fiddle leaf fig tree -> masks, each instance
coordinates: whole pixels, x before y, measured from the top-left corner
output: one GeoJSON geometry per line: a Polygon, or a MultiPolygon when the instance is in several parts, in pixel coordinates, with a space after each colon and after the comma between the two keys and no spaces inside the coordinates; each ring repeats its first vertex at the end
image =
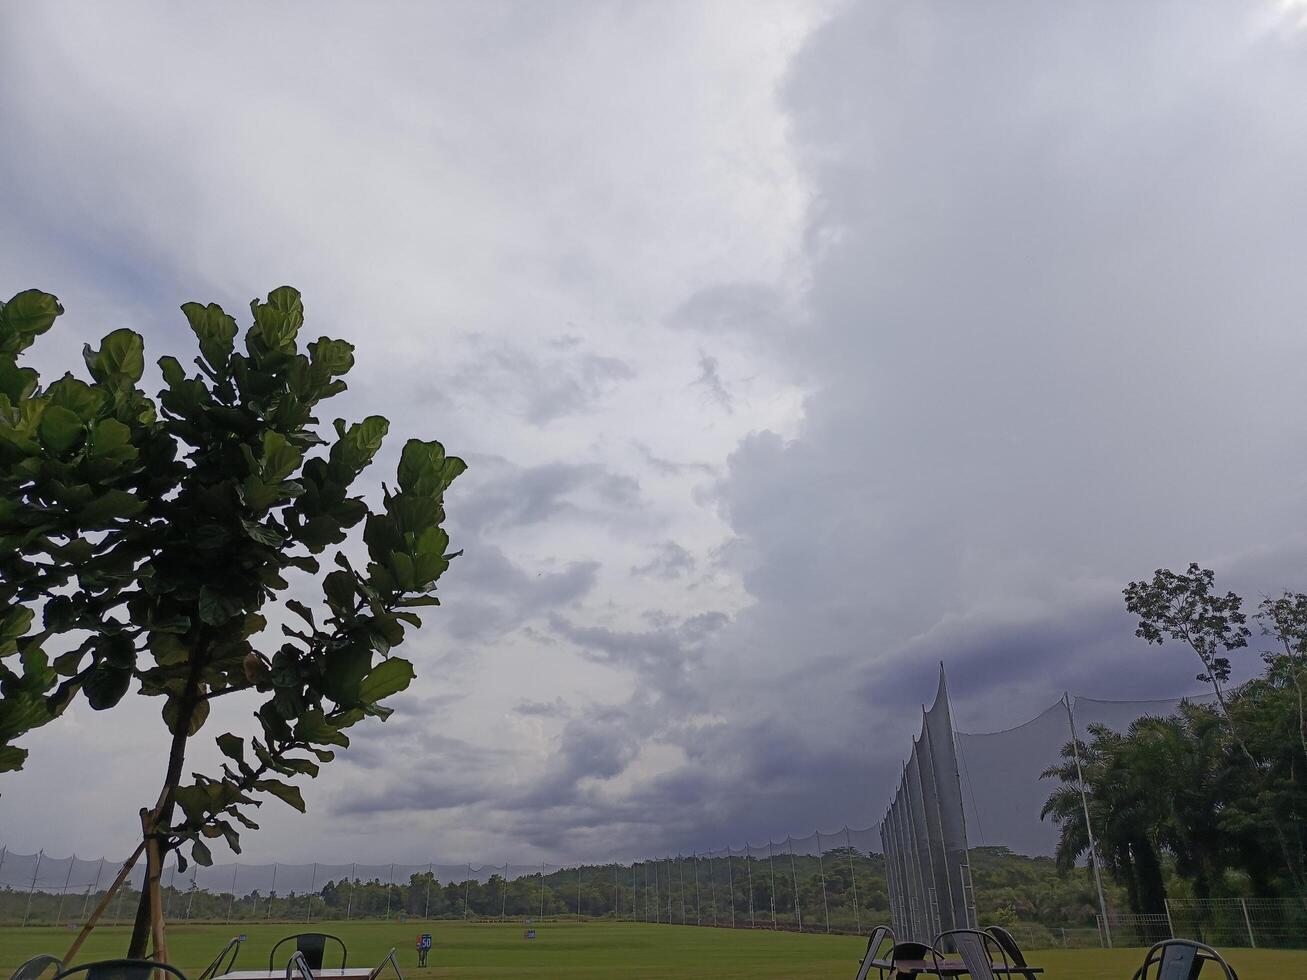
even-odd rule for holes
{"type": "MultiPolygon", "coordinates": [[[[210,864],[209,840],[220,838],[239,853],[241,828],[257,828],[250,814],[270,796],[304,810],[298,777],[314,777],[361,719],[391,714],[384,702],[410,685],[414,667],[394,654],[424,606],[438,605],[435,586],[453,558],[444,524],[443,494],[466,465],[433,441],[410,440],[402,447],[396,477],[375,509],[351,489],[381,448],[389,423],[378,415],[350,424],[337,418],[324,437],[317,415],[322,401],[342,392],[354,359],[352,344],[324,337],[301,345],[304,310],[299,292],[284,286],[251,304],[253,324],[244,331],[216,304],[181,307],[200,348],[191,371],[171,355],[158,359],[164,386],[155,400],[140,391],[145,349],[139,334],[119,329],[85,351],[86,379],[67,374],[47,385],[19,359],[63,311],[54,296],[28,289],[0,307],[0,771],[21,768],[27,754],[15,740],[56,717],[81,694],[95,711],[119,706],[131,690],[157,701],[169,744],[161,794],[141,812],[150,881],[156,881],[166,853],[210,864]],[[202,731],[214,700],[239,692],[259,701],[252,732],[218,734],[224,765],[211,774],[186,773],[187,742],[202,731]],[[360,524],[368,561],[360,565],[335,548],[360,524]],[[322,602],[303,603],[291,595],[291,577],[319,581],[322,602]]],[[[159,912],[145,888],[129,955],[142,955],[159,912]]]]}

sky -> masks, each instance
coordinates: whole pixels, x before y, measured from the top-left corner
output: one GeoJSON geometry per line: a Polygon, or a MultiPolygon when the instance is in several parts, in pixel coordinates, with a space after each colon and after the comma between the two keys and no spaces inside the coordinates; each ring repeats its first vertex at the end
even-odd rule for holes
{"type": "MultiPolygon", "coordinates": [[[[471,465],[447,499],[451,537],[464,551],[440,585],[443,605],[402,648],[420,674],[389,721],[356,728],[355,745],[306,789],[308,815],[265,805],[242,861],[602,861],[872,826],[883,813],[943,661],[959,729],[984,732],[1028,720],[1066,691],[1102,698],[1163,697],[1198,690],[1191,654],[1138,641],[1119,594],[1127,581],[1197,560],[1251,596],[1306,587],[1307,407],[1299,382],[1307,348],[1307,5],[1294,2],[952,3],[714,1],[707,3],[29,4],[0,11],[0,295],[35,286],[58,294],[68,312],[32,355],[44,373],[78,369],[80,345],[124,325],[144,333],[149,359],[191,349],[180,303],[217,301],[244,323],[249,300],[287,282],[304,292],[307,334],[355,342],[358,362],[335,414],[390,416],[391,437],[365,488],[374,501],[406,437],[437,438],[471,465]]],[[[27,739],[29,766],[0,784],[0,841],[14,851],[122,855],[135,841],[136,809],[156,798],[166,748],[153,705],[99,714],[81,705],[27,739]]],[[[253,724],[243,702],[215,711],[202,735],[253,724]]],[[[215,754],[198,738],[197,768],[215,754]]]]}

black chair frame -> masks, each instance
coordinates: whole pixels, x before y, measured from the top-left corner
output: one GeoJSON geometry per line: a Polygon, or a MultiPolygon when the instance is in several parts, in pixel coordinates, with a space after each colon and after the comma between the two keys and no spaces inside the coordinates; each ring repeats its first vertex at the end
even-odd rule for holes
{"type": "Polygon", "coordinates": [[[231,971],[237,958],[242,941],[240,936],[231,939],[199,976],[197,980],[211,980],[216,977],[231,971]]]}
{"type": "Polygon", "coordinates": [[[991,948],[997,952],[1002,962],[1002,972],[1005,977],[1011,974],[1013,965],[1005,949],[991,933],[975,929],[955,929],[943,932],[935,938],[932,948],[937,975],[943,976],[942,965],[944,957],[940,950],[951,937],[964,936],[973,938],[979,942],[986,967],[985,971],[988,975],[980,975],[971,968],[976,964],[969,963],[957,942],[952,943],[963,958],[969,976],[976,980],[995,980],[995,959],[990,952],[991,948]]]}
{"type": "Polygon", "coordinates": [[[148,959],[113,959],[82,964],[64,969],[54,977],[54,980],[64,980],[69,977],[84,975],[84,980],[151,980],[156,972],[167,973],[181,980],[187,980],[184,973],[174,966],[148,959]]]}
{"type": "Polygon", "coordinates": [[[1155,943],[1147,952],[1143,963],[1135,973],[1132,980],[1147,980],[1147,971],[1152,965],[1158,967],[1154,977],[1162,978],[1166,976],[1162,971],[1168,968],[1167,952],[1173,949],[1182,950],[1180,963],[1170,963],[1183,969],[1188,964],[1184,980],[1190,980],[1198,975],[1206,963],[1210,962],[1218,964],[1226,980],[1238,980],[1238,976],[1234,969],[1217,950],[1206,944],[1193,940],[1172,938],[1155,943]]]}
{"type": "Polygon", "coordinates": [[[275,970],[277,950],[284,944],[293,940],[296,944],[296,952],[303,955],[307,966],[314,971],[322,969],[327,941],[333,941],[340,946],[342,956],[340,966],[343,970],[347,964],[347,947],[339,937],[330,934],[314,932],[306,932],[285,937],[276,943],[269,954],[268,970],[275,970]]]}
{"type": "Polygon", "coordinates": [[[36,980],[52,966],[56,975],[62,971],[62,962],[58,957],[48,954],[39,954],[32,957],[18,967],[12,976],[10,980],[36,980]]]}

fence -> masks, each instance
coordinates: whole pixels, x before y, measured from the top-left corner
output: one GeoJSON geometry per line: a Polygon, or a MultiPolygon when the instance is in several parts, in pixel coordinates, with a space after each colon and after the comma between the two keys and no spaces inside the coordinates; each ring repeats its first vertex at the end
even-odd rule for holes
{"type": "MultiPolygon", "coordinates": [[[[1307,945],[1307,911],[1294,901],[1273,899],[1170,900],[1163,915],[1119,915],[1124,892],[1111,881],[1079,877],[1071,895],[1046,858],[1053,850],[1058,829],[1038,816],[1052,786],[1039,775],[1059,760],[1061,750],[1091,722],[1122,731],[1137,717],[1172,713],[1181,700],[1115,702],[1067,697],[1022,725],[981,735],[954,731],[942,671],[936,703],[927,713],[885,820],[866,830],[849,829],[651,860],[574,865],[367,864],[226,864],[180,872],[169,863],[162,882],[166,917],[175,920],[235,922],[344,920],[389,917],[490,919],[571,916],[707,926],[861,933],[892,919],[900,937],[917,934],[927,939],[949,925],[1004,923],[1028,946],[1144,945],[1172,935],[1228,945],[1272,946],[1307,945]],[[1008,860],[1031,864],[1015,869],[998,866],[1008,860]]],[[[15,853],[0,845],[0,923],[26,925],[82,921],[117,873],[118,862],[15,853]]],[[[130,920],[145,871],[139,865],[107,911],[108,922],[130,920]]]]}

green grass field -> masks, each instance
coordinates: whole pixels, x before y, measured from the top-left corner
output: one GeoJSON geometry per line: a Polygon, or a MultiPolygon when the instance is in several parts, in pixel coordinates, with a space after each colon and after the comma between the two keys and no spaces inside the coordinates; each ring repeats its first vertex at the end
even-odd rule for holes
{"type": "MultiPolygon", "coordinates": [[[[619,923],[541,923],[536,941],[523,940],[521,925],[438,922],[428,925],[417,923],[326,923],[325,930],[340,935],[350,948],[350,963],[375,964],[392,946],[397,947],[406,980],[517,978],[628,978],[704,980],[711,978],[771,980],[851,980],[864,941],[851,937],[619,923]],[[435,943],[427,969],[417,970],[413,946],[417,933],[431,930],[435,943]]],[[[270,947],[278,938],[307,927],[296,925],[178,925],[168,929],[172,961],[192,977],[200,972],[226,940],[243,929],[248,937],[235,968],[265,968],[270,947]]],[[[1142,958],[1142,950],[1051,950],[1031,954],[1031,961],[1046,968],[1049,980],[1128,980],[1142,958]]],[[[6,976],[27,957],[42,951],[63,955],[75,934],[71,930],[52,928],[0,929],[0,976],[6,976]]],[[[1228,954],[1243,980],[1283,980],[1307,976],[1307,951],[1238,950],[1228,954]]],[[[79,956],[80,961],[121,956],[126,944],[126,927],[96,929],[79,956]]]]}

